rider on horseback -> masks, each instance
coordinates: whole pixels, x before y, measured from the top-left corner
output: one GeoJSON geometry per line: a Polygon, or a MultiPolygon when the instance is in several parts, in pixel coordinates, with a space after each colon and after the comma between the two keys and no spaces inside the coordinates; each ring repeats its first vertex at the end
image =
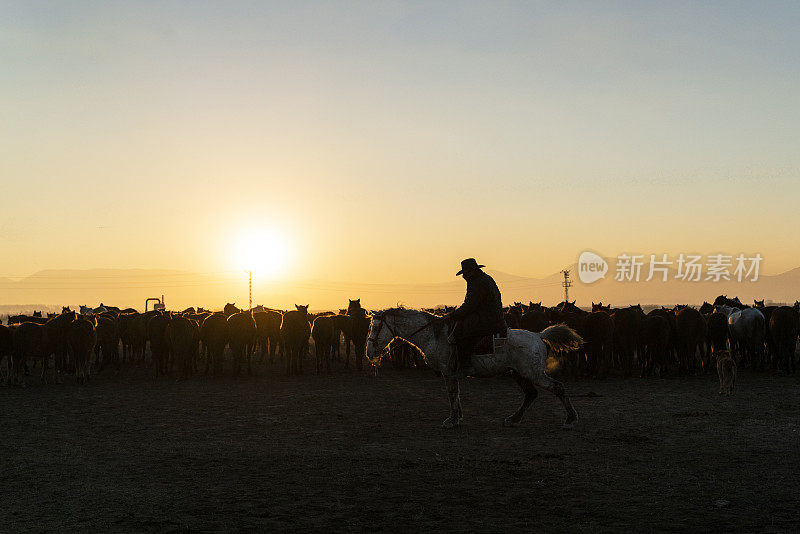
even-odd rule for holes
{"type": "Polygon", "coordinates": [[[455,321],[452,336],[455,340],[458,356],[454,372],[461,376],[467,376],[476,372],[470,364],[473,351],[476,343],[482,337],[497,334],[505,335],[507,329],[503,311],[500,292],[493,278],[480,269],[485,265],[478,265],[474,258],[468,258],[461,262],[461,269],[456,275],[462,275],[467,283],[467,291],[464,303],[452,312],[443,317],[448,321],[455,321]]]}

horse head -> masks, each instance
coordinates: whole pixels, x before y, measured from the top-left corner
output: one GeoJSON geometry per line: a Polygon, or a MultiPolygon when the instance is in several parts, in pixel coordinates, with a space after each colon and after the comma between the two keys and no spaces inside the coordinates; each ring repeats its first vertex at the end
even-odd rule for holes
{"type": "Polygon", "coordinates": [[[235,302],[233,303],[226,303],[223,312],[226,316],[229,316],[240,312],[241,310],[235,306],[235,302]]]}
{"type": "Polygon", "coordinates": [[[366,356],[372,365],[376,366],[380,365],[381,358],[383,353],[393,337],[391,332],[391,328],[386,325],[389,316],[388,312],[376,311],[372,313],[367,342],[366,351],[366,356]]]}
{"type": "Polygon", "coordinates": [[[348,310],[359,309],[361,308],[360,298],[354,300],[353,299],[349,299],[348,310]]]}

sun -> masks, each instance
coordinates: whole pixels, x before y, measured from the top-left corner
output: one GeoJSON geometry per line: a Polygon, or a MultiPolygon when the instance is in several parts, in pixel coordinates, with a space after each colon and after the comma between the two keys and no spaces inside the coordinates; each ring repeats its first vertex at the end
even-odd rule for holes
{"type": "Polygon", "coordinates": [[[247,271],[252,271],[253,275],[262,278],[275,278],[284,273],[289,264],[291,254],[289,242],[285,235],[270,229],[259,229],[240,235],[235,243],[234,256],[235,267],[247,271]]]}

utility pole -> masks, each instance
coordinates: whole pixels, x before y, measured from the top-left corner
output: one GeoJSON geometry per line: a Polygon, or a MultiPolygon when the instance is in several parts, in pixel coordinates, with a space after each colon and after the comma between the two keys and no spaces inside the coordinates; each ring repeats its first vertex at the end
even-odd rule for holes
{"type": "Polygon", "coordinates": [[[249,308],[250,312],[252,309],[252,270],[247,270],[244,272],[248,273],[249,280],[248,284],[249,288],[249,308]]]}
{"type": "Polygon", "coordinates": [[[561,285],[564,287],[565,293],[565,302],[569,302],[569,289],[572,285],[572,281],[569,278],[570,271],[565,269],[561,271],[564,276],[564,280],[561,285]]]}

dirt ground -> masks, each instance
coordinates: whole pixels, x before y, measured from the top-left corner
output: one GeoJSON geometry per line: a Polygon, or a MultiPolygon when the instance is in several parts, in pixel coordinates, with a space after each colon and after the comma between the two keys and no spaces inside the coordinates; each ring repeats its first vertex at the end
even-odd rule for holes
{"type": "Polygon", "coordinates": [[[735,397],[719,397],[715,378],[580,380],[565,384],[580,416],[574,431],[561,430],[564,410],[553,396],[543,391],[518,428],[504,428],[501,421],[519,405],[521,394],[511,379],[468,380],[461,386],[466,424],[452,431],[439,428],[448,410],[442,384],[430,371],[382,369],[378,376],[340,370],[331,376],[284,378],[275,366],[265,366],[252,378],[197,378],[184,381],[153,380],[134,370],[115,377],[110,371],[88,384],[42,385],[32,376],[27,389],[0,387],[1,529],[5,531],[104,530],[118,531],[339,530],[417,531],[435,529],[463,531],[699,531],[796,532],[800,527],[800,377],[741,373],[735,397]]]}

